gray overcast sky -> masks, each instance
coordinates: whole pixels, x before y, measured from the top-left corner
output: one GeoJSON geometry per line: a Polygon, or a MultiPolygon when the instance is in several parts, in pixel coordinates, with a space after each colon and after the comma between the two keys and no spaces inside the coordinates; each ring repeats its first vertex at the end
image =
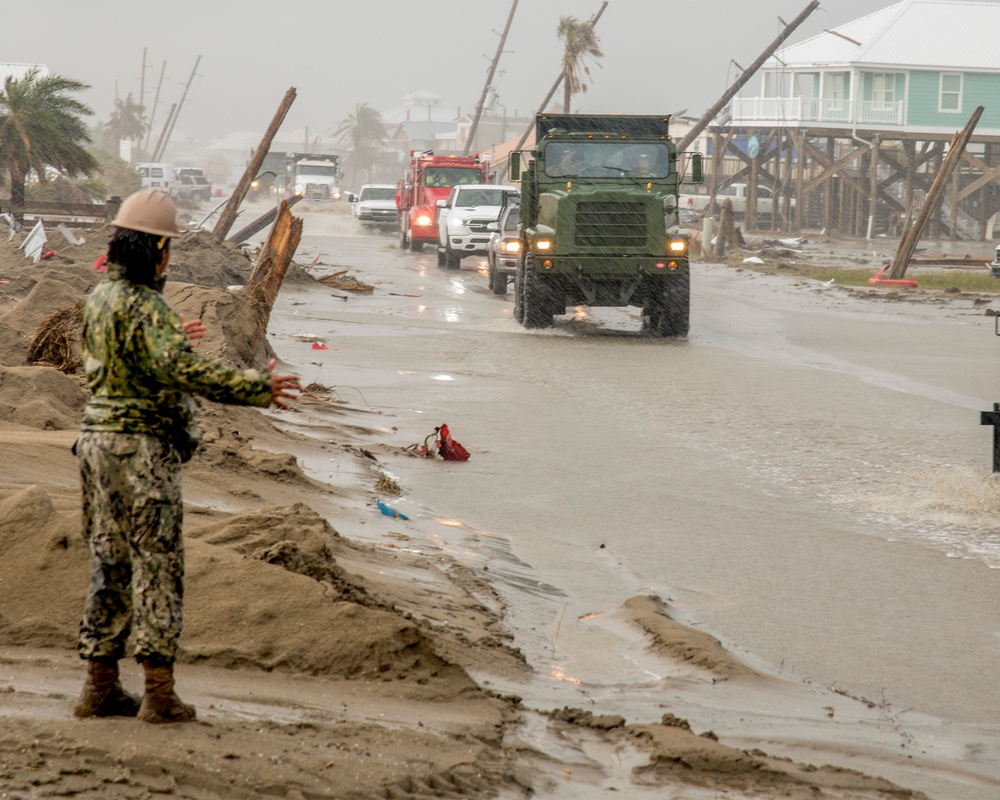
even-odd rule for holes
{"type": "MultiPolygon", "coordinates": [[[[34,0],[6,10],[0,30],[0,62],[44,63],[51,71],[92,85],[81,97],[102,121],[110,115],[115,94],[139,96],[143,51],[146,47],[146,107],[151,110],[162,63],[167,62],[156,119],[161,125],[171,104],[179,101],[198,55],[202,58],[175,131],[210,139],[236,131],[264,131],[285,91],[295,85],[298,95],[282,129],[309,128],[311,136],[331,132],[358,104],[366,102],[381,111],[401,105],[402,96],[422,89],[442,96],[443,105],[469,113],[474,109],[511,6],[510,0],[163,0],[34,0]]],[[[808,5],[807,0],[611,0],[596,29],[605,55],[591,72],[590,90],[576,101],[573,110],[612,113],[703,113],[739,74],[731,59],[747,67],[783,28],[777,17],[790,21],[808,5]]],[[[562,14],[587,19],[600,7],[600,0],[520,0],[494,85],[508,113],[532,114],[558,75],[560,50],[556,29],[562,14]]],[[[792,37],[793,43],[892,4],[891,0],[824,0],[792,37]]]]}

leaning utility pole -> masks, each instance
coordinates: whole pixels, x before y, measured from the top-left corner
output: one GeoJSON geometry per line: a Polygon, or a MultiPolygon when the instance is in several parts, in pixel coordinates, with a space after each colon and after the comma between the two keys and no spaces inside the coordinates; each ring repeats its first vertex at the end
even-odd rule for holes
{"type": "Polygon", "coordinates": [[[505,43],[518,2],[518,0],[513,0],[504,30],[501,36],[495,56],[490,66],[482,94],[477,104],[474,116],[464,148],[463,156],[468,156],[475,136],[489,90],[505,43]]]}
{"type": "Polygon", "coordinates": [[[150,160],[154,162],[158,160],[158,156],[161,151],[161,147],[167,134],[167,132],[176,110],[177,106],[176,103],[171,105],[166,121],[158,139],[157,144],[152,157],[150,160]]]}
{"type": "Polygon", "coordinates": [[[157,161],[163,154],[168,144],[173,131],[174,126],[184,103],[191,84],[195,76],[198,65],[201,58],[200,54],[197,58],[191,74],[183,92],[181,99],[177,105],[176,111],[170,125],[161,149],[160,148],[152,161],[157,161]]]}
{"type": "Polygon", "coordinates": [[[737,80],[680,141],[677,145],[677,152],[684,151],[710,123],[740,89],[757,71],[791,34],[820,4],[819,0],[811,0],[808,6],[798,15],[764,51],[741,75],[737,80]]]}
{"type": "Polygon", "coordinates": [[[291,87],[286,93],[270,124],[252,155],[244,173],[230,197],[213,230],[213,234],[219,241],[223,241],[234,223],[241,204],[260,168],[276,134],[296,96],[296,87],[291,87]]]}
{"type": "Polygon", "coordinates": [[[890,271],[890,279],[899,279],[903,277],[923,230],[939,199],[950,177],[958,165],[962,155],[984,110],[984,106],[978,106],[962,131],[956,132],[951,141],[948,152],[937,175],[934,179],[916,219],[903,233],[890,271]]]}
{"type": "MultiPolygon", "coordinates": [[[[559,76],[540,105],[536,115],[543,113],[554,95],[559,88],[564,78],[564,73],[561,71],[559,76]]],[[[513,150],[520,150],[535,126],[535,121],[533,118],[529,123],[528,127],[513,150]]],[[[608,0],[604,0],[600,8],[590,20],[589,23],[592,29],[601,17],[608,4],[608,0]]],[[[502,171],[502,176],[506,175],[509,168],[509,159],[507,164],[502,171]]]]}
{"type": "Polygon", "coordinates": [[[166,62],[164,59],[161,69],[160,76],[154,98],[153,106],[149,117],[146,140],[143,146],[143,157],[148,156],[149,143],[158,102],[165,71],[166,62]]]}

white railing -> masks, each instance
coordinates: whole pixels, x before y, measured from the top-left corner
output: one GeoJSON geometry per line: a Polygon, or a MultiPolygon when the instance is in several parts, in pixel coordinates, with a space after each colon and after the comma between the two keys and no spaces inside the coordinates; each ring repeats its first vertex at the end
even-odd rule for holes
{"type": "Polygon", "coordinates": [[[860,104],[859,123],[899,125],[903,123],[902,102],[863,101],[860,104]]]}
{"type": "Polygon", "coordinates": [[[789,98],[753,97],[734,99],[732,115],[735,123],[778,121],[796,122],[857,123],[888,125],[901,125],[903,121],[903,106],[901,102],[887,102],[865,101],[858,103],[856,109],[850,100],[836,99],[793,97],[789,98]]]}

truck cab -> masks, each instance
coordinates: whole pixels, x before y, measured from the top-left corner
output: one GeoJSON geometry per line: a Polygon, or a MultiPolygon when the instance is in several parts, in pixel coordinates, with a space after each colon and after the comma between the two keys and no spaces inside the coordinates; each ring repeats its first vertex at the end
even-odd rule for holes
{"type": "Polygon", "coordinates": [[[509,185],[483,184],[461,184],[453,187],[447,199],[437,201],[438,221],[438,266],[457,270],[463,257],[469,255],[486,255],[491,232],[488,226],[498,221],[501,212],[511,196],[517,196],[517,188],[509,185]]]}
{"type": "Polygon", "coordinates": [[[288,158],[288,174],[287,185],[294,194],[313,201],[332,201],[341,199],[341,193],[338,186],[339,172],[339,157],[331,155],[305,154],[289,153],[288,158]]]}

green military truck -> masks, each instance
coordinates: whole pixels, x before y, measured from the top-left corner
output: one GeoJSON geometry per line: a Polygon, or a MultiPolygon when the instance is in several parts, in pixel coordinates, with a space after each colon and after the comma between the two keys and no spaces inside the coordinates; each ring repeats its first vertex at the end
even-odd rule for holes
{"type": "MultiPolygon", "coordinates": [[[[515,276],[514,318],[526,328],[546,328],[571,305],[641,307],[643,330],[654,336],[685,336],[689,329],[690,283],[688,234],[678,227],[678,194],[677,151],[668,134],[669,117],[653,116],[541,114],[536,117],[536,142],[533,150],[511,154],[510,178],[521,185],[520,216],[521,254],[515,276]]],[[[701,155],[692,154],[692,182],[701,182],[701,155]]]]}

